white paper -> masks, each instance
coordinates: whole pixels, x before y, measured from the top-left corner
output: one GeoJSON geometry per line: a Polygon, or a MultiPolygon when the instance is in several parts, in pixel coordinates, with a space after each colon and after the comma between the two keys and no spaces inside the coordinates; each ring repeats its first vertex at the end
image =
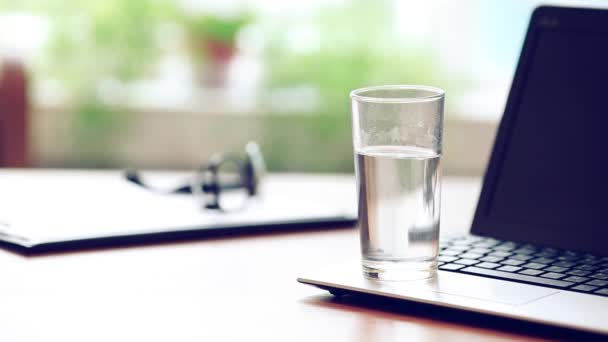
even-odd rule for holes
{"type": "MultiPolygon", "coordinates": [[[[353,176],[326,176],[270,175],[265,179],[260,196],[250,201],[244,209],[228,213],[211,210],[200,209],[192,195],[177,194],[169,195],[156,193],[127,182],[119,171],[27,170],[2,170],[0,174],[0,232],[27,239],[31,244],[105,236],[126,235],[148,232],[230,226],[255,225],[259,223],[300,221],[339,217],[356,217],[355,181],[353,176]]],[[[148,177],[156,183],[176,183],[185,178],[183,174],[156,173],[154,177],[148,177]]]]}

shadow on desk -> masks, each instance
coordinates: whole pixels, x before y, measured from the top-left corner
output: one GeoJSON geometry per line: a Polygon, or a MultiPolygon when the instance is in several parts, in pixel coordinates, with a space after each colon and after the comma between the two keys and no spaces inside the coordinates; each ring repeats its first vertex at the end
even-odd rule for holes
{"type": "Polygon", "coordinates": [[[427,304],[412,302],[399,301],[388,298],[364,294],[355,295],[346,295],[337,297],[332,295],[315,296],[302,300],[303,303],[315,306],[338,310],[356,310],[373,314],[392,320],[401,321],[411,321],[415,319],[423,324],[462,325],[485,330],[490,330],[529,337],[558,340],[596,341],[607,341],[607,336],[522,321],[512,319],[487,315],[449,308],[445,308],[427,304]]]}

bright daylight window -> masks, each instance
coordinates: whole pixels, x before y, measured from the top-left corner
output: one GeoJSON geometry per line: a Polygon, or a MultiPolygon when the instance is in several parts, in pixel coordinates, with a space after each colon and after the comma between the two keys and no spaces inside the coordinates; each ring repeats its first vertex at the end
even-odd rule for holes
{"type": "MultiPolygon", "coordinates": [[[[246,139],[260,140],[271,170],[348,171],[352,168],[348,90],[367,85],[417,83],[440,86],[447,90],[447,121],[496,121],[501,113],[529,16],[539,1],[423,0],[365,1],[361,0],[305,1],[254,0],[246,1],[162,0],[46,1],[0,1],[0,56],[24,60],[30,79],[31,119],[35,135],[33,147],[38,166],[70,166],[121,167],[126,164],[167,168],[191,167],[213,151],[240,148],[246,139]]],[[[562,4],[586,4],[590,1],[558,1],[562,4]]]]}

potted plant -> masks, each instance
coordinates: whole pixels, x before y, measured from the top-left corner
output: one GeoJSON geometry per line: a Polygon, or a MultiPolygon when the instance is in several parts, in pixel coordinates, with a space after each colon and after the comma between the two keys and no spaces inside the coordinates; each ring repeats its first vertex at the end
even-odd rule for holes
{"type": "Polygon", "coordinates": [[[236,41],[238,33],[242,28],[250,22],[251,16],[244,14],[240,15],[228,17],[209,15],[200,15],[195,17],[191,17],[184,20],[191,46],[196,72],[202,84],[206,86],[215,87],[221,87],[225,85],[228,68],[237,51],[236,41]]]}

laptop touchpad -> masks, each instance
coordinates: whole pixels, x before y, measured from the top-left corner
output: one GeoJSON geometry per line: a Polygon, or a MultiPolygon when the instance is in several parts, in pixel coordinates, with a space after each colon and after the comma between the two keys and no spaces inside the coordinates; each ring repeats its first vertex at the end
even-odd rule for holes
{"type": "Polygon", "coordinates": [[[386,283],[381,286],[383,290],[406,296],[420,297],[420,296],[435,300],[453,301],[460,302],[461,300],[474,299],[509,305],[522,305],[543,297],[559,292],[558,290],[480,277],[448,272],[439,272],[438,277],[434,279],[423,282],[405,282],[398,284],[392,284],[386,283]]]}

